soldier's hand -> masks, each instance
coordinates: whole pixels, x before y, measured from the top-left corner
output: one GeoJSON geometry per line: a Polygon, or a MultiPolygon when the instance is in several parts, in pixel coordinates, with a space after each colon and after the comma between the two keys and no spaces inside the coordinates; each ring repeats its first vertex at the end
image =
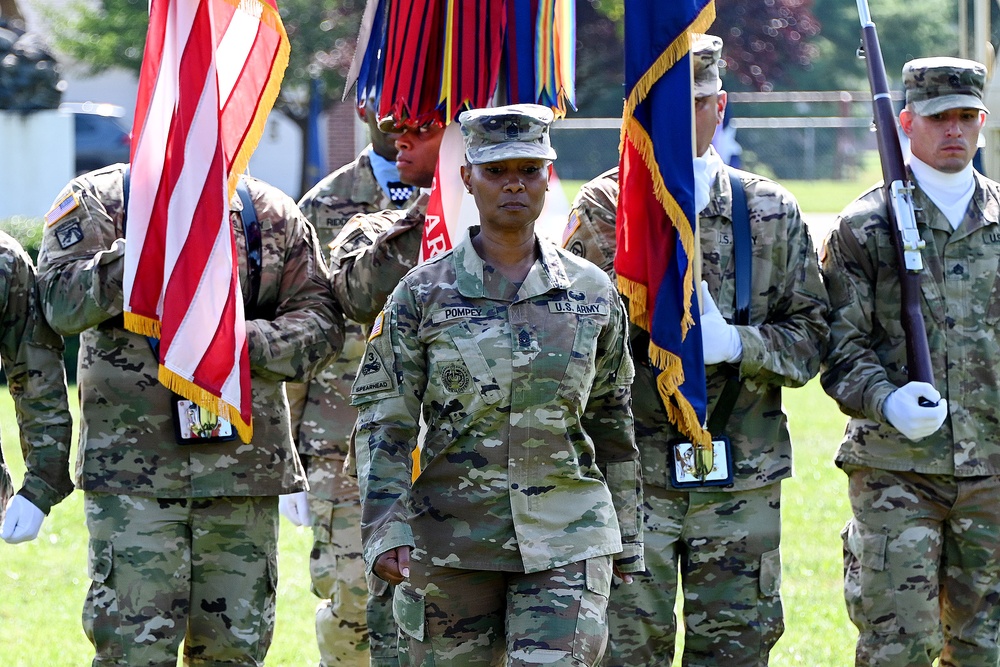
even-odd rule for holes
{"type": "Polygon", "coordinates": [[[701,285],[703,310],[700,323],[705,365],[713,365],[725,362],[734,363],[740,360],[742,356],[742,343],[735,326],[728,323],[722,316],[715,302],[708,289],[707,282],[702,281],[701,285]]]}
{"type": "Polygon", "coordinates": [[[400,546],[380,554],[374,564],[372,570],[378,577],[396,586],[409,576],[410,546],[400,546]]]}
{"type": "Polygon", "coordinates": [[[631,574],[622,572],[617,564],[613,564],[613,574],[620,579],[626,584],[630,584],[633,583],[633,577],[631,574]]]}
{"type": "Polygon", "coordinates": [[[280,514],[287,518],[290,522],[297,526],[310,526],[311,520],[308,502],[307,492],[301,491],[293,493],[279,496],[279,500],[278,505],[280,514]]]}
{"type": "Polygon", "coordinates": [[[903,435],[912,441],[917,441],[932,434],[940,428],[948,414],[947,401],[941,398],[940,394],[931,384],[920,382],[909,382],[889,395],[883,406],[883,412],[887,421],[903,435]]]}
{"type": "Polygon", "coordinates": [[[45,517],[44,513],[31,502],[20,495],[14,495],[7,503],[4,521],[0,530],[0,538],[11,544],[29,541],[36,538],[45,517]]]}

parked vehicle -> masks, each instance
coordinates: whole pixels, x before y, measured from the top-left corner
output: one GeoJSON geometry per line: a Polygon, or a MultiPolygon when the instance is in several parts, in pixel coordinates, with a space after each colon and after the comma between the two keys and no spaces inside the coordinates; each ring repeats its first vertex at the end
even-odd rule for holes
{"type": "Polygon", "coordinates": [[[62,103],[59,109],[74,116],[75,147],[75,174],[81,174],[113,163],[130,161],[130,133],[120,119],[124,116],[124,109],[116,104],[86,102],[84,103],[62,103]]]}

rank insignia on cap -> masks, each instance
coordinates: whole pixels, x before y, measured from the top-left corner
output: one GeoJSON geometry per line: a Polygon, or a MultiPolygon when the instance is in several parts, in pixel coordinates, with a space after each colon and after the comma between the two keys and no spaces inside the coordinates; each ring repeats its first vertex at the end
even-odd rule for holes
{"type": "Polygon", "coordinates": [[[53,207],[45,216],[47,226],[50,226],[57,222],[70,212],[78,207],[79,203],[74,192],[70,192],[66,197],[56,204],[53,207]]]}

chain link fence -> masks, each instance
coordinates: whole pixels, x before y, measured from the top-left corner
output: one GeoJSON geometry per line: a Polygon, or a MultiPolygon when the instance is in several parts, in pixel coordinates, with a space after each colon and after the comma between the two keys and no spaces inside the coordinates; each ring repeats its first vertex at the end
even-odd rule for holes
{"type": "MultiPolygon", "coordinates": [[[[821,179],[847,180],[853,178],[862,167],[865,155],[876,149],[876,137],[872,130],[871,97],[867,91],[797,91],[764,93],[730,93],[728,97],[727,120],[741,149],[738,163],[741,167],[779,180],[790,179],[812,180],[821,179]]],[[[617,164],[620,138],[620,118],[569,118],[557,122],[552,128],[552,142],[559,156],[556,168],[562,179],[587,180],[617,164]]],[[[894,94],[892,99],[899,104],[902,95],[894,94]]]]}

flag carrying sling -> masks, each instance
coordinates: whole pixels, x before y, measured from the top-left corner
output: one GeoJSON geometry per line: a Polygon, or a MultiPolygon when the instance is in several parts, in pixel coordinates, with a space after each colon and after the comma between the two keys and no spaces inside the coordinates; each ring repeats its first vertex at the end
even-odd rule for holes
{"type": "Polygon", "coordinates": [[[229,203],[241,172],[245,170],[275,100],[288,59],[289,44],[274,0],[152,0],[132,135],[130,191],[125,256],[124,301],[126,328],[137,333],[159,338],[159,380],[171,390],[232,422],[243,442],[252,438],[252,406],[245,316],[234,237],[229,218],[229,203]]]}

